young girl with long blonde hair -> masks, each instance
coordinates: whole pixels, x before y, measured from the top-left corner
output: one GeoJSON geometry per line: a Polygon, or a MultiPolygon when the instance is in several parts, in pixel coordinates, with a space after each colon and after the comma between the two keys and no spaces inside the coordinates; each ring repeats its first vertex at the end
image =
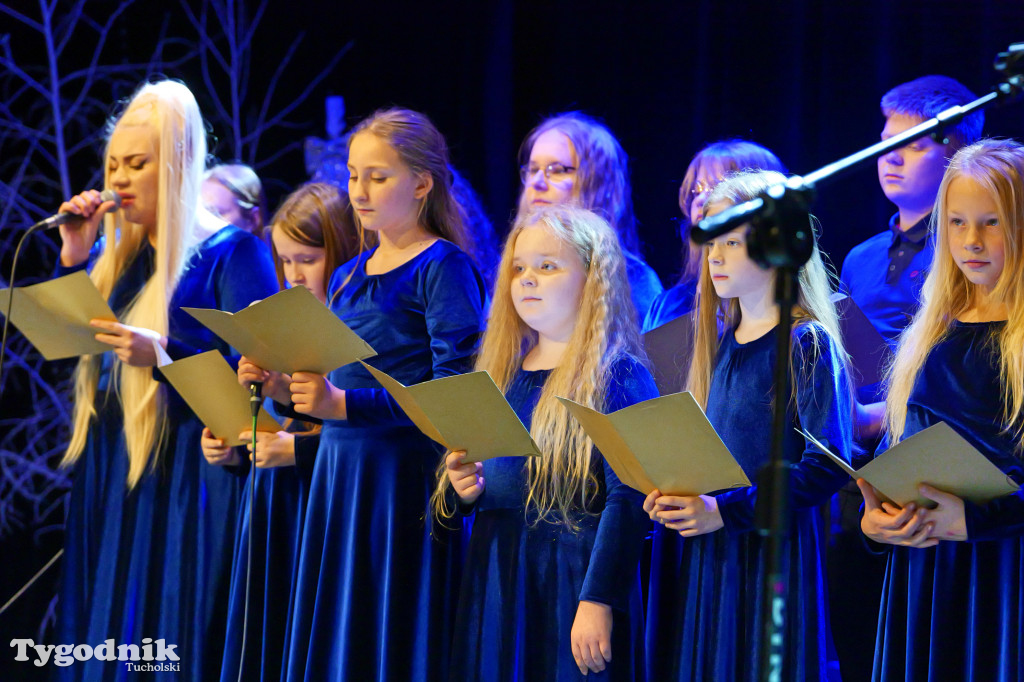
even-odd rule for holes
{"type": "MultiPolygon", "coordinates": [[[[296,414],[323,419],[320,445],[314,462],[286,648],[285,674],[289,680],[319,680],[329,673],[339,679],[433,681],[446,678],[455,588],[461,556],[461,533],[432,527],[427,509],[441,450],[418,430],[363,366],[353,362],[324,376],[298,371],[287,380],[242,361],[239,376],[242,381],[265,380],[264,391],[283,404],[293,403],[296,414]]],[[[349,141],[349,196],[360,232],[374,232],[379,244],[336,269],[327,287],[330,308],[378,353],[369,362],[408,385],[469,370],[482,325],[485,290],[482,279],[461,246],[466,243],[461,216],[451,192],[452,182],[445,139],[425,115],[405,109],[388,109],[374,114],[355,127],[349,141]]]]}
{"type": "MultiPolygon", "coordinates": [[[[983,140],[957,151],[944,174],[934,211],[935,256],[923,289],[923,305],[903,334],[887,381],[888,395],[884,425],[889,443],[895,443],[939,422],[945,422],[1018,484],[1024,482],[1020,438],[1024,423],[1024,147],[1013,141],[983,140]]],[[[1019,644],[1024,633],[1024,492],[977,505],[922,483],[920,493],[936,505],[931,509],[881,503],[874,488],[860,480],[866,503],[861,529],[873,540],[891,544],[879,619],[873,677],[878,680],[1016,680],[1024,677],[1024,652],[1019,644]]]]}
{"type": "Polygon", "coordinates": [[[434,509],[443,518],[475,511],[453,642],[451,680],[570,680],[605,671],[601,679],[642,680],[642,643],[638,573],[639,546],[649,524],[641,509],[642,496],[621,484],[556,397],[560,396],[609,412],[658,395],[652,377],[643,364],[636,323],[630,309],[623,257],[614,232],[604,220],[589,211],[570,207],[555,207],[520,215],[510,233],[500,263],[492,308],[476,368],[488,371],[531,432],[543,455],[540,459],[500,458],[480,464],[463,464],[464,452],[449,453],[434,496],[434,509]]]}
{"type": "MultiPolygon", "coordinates": [[[[154,378],[157,342],[175,359],[214,348],[227,355],[231,349],[182,310],[181,306],[210,307],[236,311],[277,290],[268,249],[258,238],[215,217],[199,207],[200,181],[206,157],[205,131],[195,98],[181,82],[165,81],[143,85],[114,122],[105,150],[105,185],[121,195],[121,209],[115,214],[93,189],[62,203],[60,210],[83,215],[83,221],[63,225],[59,274],[90,268],[90,276],[122,322],[93,321],[99,340],[111,345],[113,351],[81,359],[76,377],[73,432],[64,463],[75,468],[68,509],[57,640],[70,643],[99,643],[111,637],[118,643],[141,645],[145,637],[161,638],[179,648],[181,672],[189,679],[207,679],[219,669],[236,514],[243,478],[229,470],[206,466],[198,452],[202,424],[176,394],[154,378]],[[93,248],[102,221],[104,225],[102,248],[93,248]]],[[[67,679],[123,679],[124,662],[91,660],[60,669],[67,679]]]]}
{"type": "MultiPolygon", "coordinates": [[[[799,426],[849,461],[851,429],[851,393],[836,312],[831,302],[828,277],[817,248],[798,274],[798,300],[793,310],[791,394],[783,397],[772,395],[779,311],[774,295],[775,270],[758,267],[748,255],[749,228],[744,226],[711,240],[705,247],[697,297],[694,348],[687,387],[752,482],[769,458],[773,404],[785,399],[790,423],[783,446],[793,464],[790,492],[793,510],[788,547],[788,602],[784,680],[831,680],[839,673],[831,644],[822,544],[824,528],[819,507],[845,482],[845,474],[796,432],[799,426]]],[[[763,541],[754,530],[754,506],[759,487],[755,486],[691,497],[667,496],[653,490],[643,504],[653,520],[685,537],[677,576],[664,575],[651,586],[649,617],[659,628],[648,633],[648,678],[662,681],[701,680],[756,680],[760,671],[763,541]]],[[[707,216],[749,199],[786,177],[775,171],[731,174],[712,191],[704,208],[707,216]]],[[[686,448],[680,447],[680,466],[686,466],[686,448]]]]}

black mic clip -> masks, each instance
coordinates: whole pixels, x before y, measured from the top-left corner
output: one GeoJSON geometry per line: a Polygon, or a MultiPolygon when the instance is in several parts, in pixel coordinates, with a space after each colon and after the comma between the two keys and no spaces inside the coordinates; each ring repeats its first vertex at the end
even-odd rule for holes
{"type": "Polygon", "coordinates": [[[797,268],[807,261],[813,252],[814,236],[809,211],[814,195],[814,187],[799,176],[794,176],[781,183],[775,184],[759,194],[752,200],[731,207],[715,215],[701,220],[691,232],[691,239],[700,244],[746,224],[750,225],[747,248],[750,258],[763,268],[786,267],[797,268]]]}
{"type": "Polygon", "coordinates": [[[249,400],[252,418],[256,418],[262,403],[262,382],[252,382],[249,386],[249,400]]]}

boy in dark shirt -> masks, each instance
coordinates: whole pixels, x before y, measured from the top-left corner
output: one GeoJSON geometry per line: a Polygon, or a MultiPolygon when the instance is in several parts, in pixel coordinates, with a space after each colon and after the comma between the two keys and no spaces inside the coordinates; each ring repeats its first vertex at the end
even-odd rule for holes
{"type": "MultiPolygon", "coordinates": [[[[945,131],[949,143],[943,145],[927,136],[880,157],[877,162],[880,185],[887,198],[899,209],[889,222],[888,229],[854,247],[844,260],[841,276],[844,287],[884,339],[894,348],[898,337],[918,308],[920,290],[928,271],[933,252],[928,223],[942,177],[949,159],[959,148],[980,139],[984,113],[977,111],[945,131]]],[[[882,97],[881,108],[886,120],[881,136],[885,140],[923,122],[951,106],[968,104],[976,97],[963,85],[950,77],[931,75],[896,86],[882,97]]],[[[857,433],[861,439],[872,439],[878,435],[883,407],[882,386],[874,385],[860,388],[858,398],[857,433]]]]}

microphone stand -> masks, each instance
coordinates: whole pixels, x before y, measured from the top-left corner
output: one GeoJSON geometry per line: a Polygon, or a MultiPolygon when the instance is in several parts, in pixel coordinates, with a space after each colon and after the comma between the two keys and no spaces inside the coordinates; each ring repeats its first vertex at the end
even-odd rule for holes
{"type": "Polygon", "coordinates": [[[700,221],[691,232],[693,242],[702,243],[746,224],[751,225],[747,242],[749,256],[762,267],[777,269],[775,299],[779,306],[774,381],[774,409],[772,425],[770,460],[759,473],[756,509],[756,523],[759,534],[765,538],[765,568],[762,588],[760,678],[764,682],[782,681],[786,662],[785,624],[788,614],[786,549],[790,530],[789,480],[792,462],[783,450],[789,389],[790,342],[793,306],[797,299],[797,273],[813,252],[813,239],[809,210],[817,184],[831,179],[869,160],[874,159],[927,135],[939,142],[948,143],[945,130],[970,114],[995,102],[1008,102],[1024,92],[1024,43],[1015,43],[998,55],[993,66],[1005,78],[991,92],[964,106],[955,106],[904,132],[823,167],[803,177],[796,176],[769,188],[754,199],[700,221]]]}

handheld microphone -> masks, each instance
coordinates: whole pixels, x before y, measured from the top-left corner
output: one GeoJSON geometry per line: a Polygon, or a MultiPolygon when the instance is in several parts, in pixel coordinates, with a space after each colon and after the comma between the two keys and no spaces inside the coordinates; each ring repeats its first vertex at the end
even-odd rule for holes
{"type": "MultiPolygon", "coordinates": [[[[36,224],[37,228],[48,229],[62,225],[71,222],[78,222],[85,219],[83,216],[69,212],[61,212],[45,219],[36,224]]],[[[113,190],[106,189],[101,192],[100,197],[103,202],[112,201],[115,203],[114,210],[118,210],[121,205],[121,198],[119,194],[113,190]]]]}

